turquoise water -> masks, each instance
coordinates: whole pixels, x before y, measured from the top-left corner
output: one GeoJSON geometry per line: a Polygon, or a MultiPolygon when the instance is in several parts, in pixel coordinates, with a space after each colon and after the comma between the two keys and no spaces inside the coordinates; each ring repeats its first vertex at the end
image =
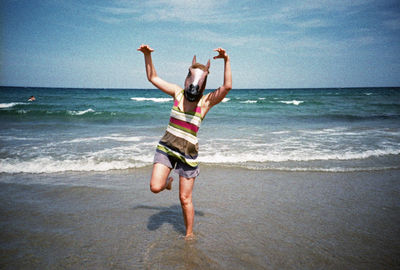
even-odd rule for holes
{"type": "MultiPolygon", "coordinates": [[[[232,90],[226,98],[209,112],[202,124],[199,134],[200,149],[199,158],[202,163],[260,170],[304,171],[361,171],[400,168],[400,88],[348,88],[343,89],[260,89],[232,90]]],[[[70,171],[100,171],[132,169],[151,165],[155,147],[164,132],[169,119],[173,99],[158,90],[134,89],[97,89],[25,88],[0,87],[0,173],[46,173],[70,171]],[[30,95],[36,96],[36,101],[28,102],[30,95]]]]}

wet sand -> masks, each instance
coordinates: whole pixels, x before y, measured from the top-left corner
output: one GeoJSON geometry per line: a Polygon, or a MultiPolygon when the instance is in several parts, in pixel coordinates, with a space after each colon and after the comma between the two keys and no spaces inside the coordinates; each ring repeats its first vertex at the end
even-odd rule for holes
{"type": "Polygon", "coordinates": [[[150,168],[127,171],[96,173],[85,173],[0,175],[0,269],[391,269],[400,268],[400,170],[369,172],[337,173],[253,171],[243,169],[202,166],[202,171],[196,182],[194,192],[196,240],[184,241],[184,226],[178,196],[178,183],[176,175],[172,190],[155,195],[150,192],[148,183],[150,168]]]}

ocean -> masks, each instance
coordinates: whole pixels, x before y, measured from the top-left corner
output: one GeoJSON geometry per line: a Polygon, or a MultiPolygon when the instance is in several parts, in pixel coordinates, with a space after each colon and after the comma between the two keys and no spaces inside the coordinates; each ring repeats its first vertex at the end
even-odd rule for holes
{"type": "MultiPolygon", "coordinates": [[[[223,101],[210,111],[203,122],[199,132],[199,159],[203,164],[261,170],[338,172],[400,169],[400,88],[334,88],[328,89],[233,89],[223,101]]],[[[158,90],[138,89],[88,89],[0,87],[0,173],[47,173],[77,171],[100,171],[134,169],[151,165],[156,145],[168,124],[172,98],[158,90]],[[37,98],[34,102],[27,101],[32,94],[37,98]]]]}
{"type": "Polygon", "coordinates": [[[193,191],[193,202],[195,206],[194,241],[184,241],[185,227],[179,202],[179,182],[175,175],[172,190],[154,194],[149,189],[152,161],[156,146],[168,123],[173,99],[157,90],[139,89],[85,89],[0,87],[0,269],[399,269],[400,229],[400,88],[292,89],[235,89],[218,105],[208,113],[199,131],[201,169],[193,191]],[[27,101],[34,94],[36,101],[27,101]]]}

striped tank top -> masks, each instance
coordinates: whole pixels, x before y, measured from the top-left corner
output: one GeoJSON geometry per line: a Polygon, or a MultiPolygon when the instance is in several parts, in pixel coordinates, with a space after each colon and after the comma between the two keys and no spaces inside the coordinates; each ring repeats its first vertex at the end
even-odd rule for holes
{"type": "Polygon", "coordinates": [[[174,104],[171,110],[170,120],[164,135],[157,146],[157,151],[161,152],[178,159],[192,167],[198,166],[197,156],[198,158],[198,144],[197,133],[202,122],[201,113],[201,104],[203,97],[199,101],[194,112],[184,112],[180,110],[179,105],[183,98],[183,90],[178,95],[174,101],[174,104]]]}

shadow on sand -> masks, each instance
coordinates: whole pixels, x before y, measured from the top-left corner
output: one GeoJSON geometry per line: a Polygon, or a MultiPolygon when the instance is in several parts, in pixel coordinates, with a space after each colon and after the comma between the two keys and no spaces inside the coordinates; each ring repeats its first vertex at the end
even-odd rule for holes
{"type": "MultiPolygon", "coordinates": [[[[175,231],[184,235],[186,230],[183,219],[181,206],[177,204],[169,207],[158,207],[152,206],[140,205],[133,207],[133,210],[142,209],[157,210],[158,212],[149,217],[147,228],[152,231],[159,229],[164,223],[168,223],[173,225],[175,231]]],[[[204,216],[204,212],[195,210],[195,216],[204,216]]]]}

